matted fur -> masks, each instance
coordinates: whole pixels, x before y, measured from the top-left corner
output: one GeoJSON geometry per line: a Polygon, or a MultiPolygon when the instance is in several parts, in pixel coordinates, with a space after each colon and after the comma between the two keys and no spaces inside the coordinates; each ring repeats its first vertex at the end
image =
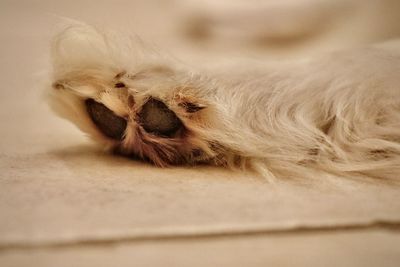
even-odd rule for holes
{"type": "Polygon", "coordinates": [[[53,68],[53,85],[49,90],[50,104],[58,114],[74,123],[105,148],[148,160],[159,166],[167,166],[173,164],[194,164],[202,162],[257,171],[267,178],[282,177],[309,177],[324,171],[344,176],[363,175],[382,178],[399,178],[400,172],[400,42],[331,53],[309,60],[280,63],[241,62],[233,66],[223,66],[208,71],[192,69],[146,48],[138,39],[105,32],[80,23],[73,23],[55,37],[52,50],[53,68]],[[146,132],[139,123],[138,112],[149,97],[163,101],[182,121],[185,128],[172,138],[160,137],[146,132]],[[128,123],[123,140],[119,141],[109,139],[100,132],[87,114],[84,103],[88,97],[104,104],[116,114],[127,119],[128,123]],[[194,112],[187,109],[188,104],[203,107],[194,112]],[[126,87],[116,88],[115,83],[123,83],[126,87]]]}

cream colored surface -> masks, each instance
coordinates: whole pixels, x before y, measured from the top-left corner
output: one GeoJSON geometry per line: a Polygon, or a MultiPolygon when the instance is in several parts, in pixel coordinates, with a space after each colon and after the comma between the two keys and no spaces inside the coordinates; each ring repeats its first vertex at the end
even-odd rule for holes
{"type": "Polygon", "coordinates": [[[400,249],[398,245],[400,241],[400,235],[390,232],[375,230],[366,232],[346,232],[295,234],[245,236],[224,238],[209,238],[182,240],[164,240],[128,243],[108,244],[93,246],[77,246],[61,248],[42,248],[31,250],[23,250],[5,251],[2,258],[8,263],[7,267],[32,266],[33,261],[37,266],[51,266],[68,267],[72,265],[77,267],[84,266],[94,266],[98,267],[109,266],[189,266],[193,267],[212,266],[246,267],[261,266],[322,266],[326,267],[347,266],[375,266],[398,267],[400,258],[400,249]]]}
{"type": "MultiPolygon", "coordinates": [[[[152,39],[173,51],[178,50],[172,24],[174,9],[165,1],[150,1],[145,3],[114,1],[79,1],[71,4],[51,1],[1,1],[0,6],[0,87],[0,266],[69,266],[68,261],[77,260],[76,266],[121,266],[136,262],[143,266],[288,266],[294,263],[299,266],[398,266],[400,262],[400,235],[397,228],[400,223],[400,185],[381,181],[349,180],[322,176],[320,180],[282,181],[272,185],[249,173],[236,173],[209,167],[159,169],[139,162],[104,154],[96,149],[76,128],[52,115],[41,98],[42,69],[47,67],[49,39],[57,20],[52,14],[67,16],[91,22],[100,20],[121,26],[125,20],[140,34],[152,39]],[[151,9],[156,15],[146,16],[151,9]]],[[[190,44],[182,47],[189,59],[190,44]]]]}

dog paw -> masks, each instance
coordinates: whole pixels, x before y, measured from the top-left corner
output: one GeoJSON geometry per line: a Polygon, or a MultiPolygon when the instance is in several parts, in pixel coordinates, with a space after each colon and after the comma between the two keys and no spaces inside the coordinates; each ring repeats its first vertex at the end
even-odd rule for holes
{"type": "Polygon", "coordinates": [[[132,73],[123,71],[116,74],[100,66],[98,70],[88,69],[82,69],[70,72],[63,76],[59,76],[53,84],[52,91],[52,105],[57,107],[58,111],[84,131],[95,140],[112,150],[121,154],[150,161],[159,166],[165,166],[186,163],[192,164],[208,160],[214,156],[209,142],[200,132],[206,128],[207,117],[210,110],[206,98],[200,97],[199,90],[195,84],[188,85],[187,80],[182,77],[190,77],[181,73],[177,75],[172,69],[167,71],[151,68],[132,73]]]}

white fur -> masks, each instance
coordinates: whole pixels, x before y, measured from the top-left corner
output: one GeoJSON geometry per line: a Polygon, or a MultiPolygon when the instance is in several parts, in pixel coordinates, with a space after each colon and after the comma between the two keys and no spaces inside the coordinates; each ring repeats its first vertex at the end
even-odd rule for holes
{"type": "Polygon", "coordinates": [[[399,178],[400,172],[400,42],[336,52],[305,61],[277,63],[241,62],[235,65],[219,67],[211,70],[199,70],[191,69],[148,49],[137,38],[123,37],[102,31],[86,25],[75,23],[63,30],[54,40],[52,54],[54,70],[53,79],[55,86],[49,89],[50,102],[55,111],[63,117],[73,122],[82,130],[108,149],[118,148],[125,154],[148,158],[157,165],[162,166],[179,163],[192,164],[200,162],[258,171],[267,178],[280,177],[307,177],[326,172],[347,176],[362,175],[381,178],[399,178]],[[185,138],[161,138],[144,132],[137,120],[137,114],[149,96],[162,100],[181,120],[185,126],[185,138]],[[104,104],[116,114],[129,120],[123,141],[111,140],[102,135],[91,121],[82,103],[88,97],[104,104]],[[180,106],[184,101],[207,107],[195,113],[188,113],[180,106]],[[114,84],[120,80],[127,88],[114,88],[114,84]],[[128,97],[133,97],[135,105],[129,106],[128,97]]]}

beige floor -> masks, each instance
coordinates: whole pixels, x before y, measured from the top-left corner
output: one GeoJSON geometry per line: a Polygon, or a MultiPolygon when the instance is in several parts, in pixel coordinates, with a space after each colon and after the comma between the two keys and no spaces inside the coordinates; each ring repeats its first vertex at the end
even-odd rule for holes
{"type": "MultiPolygon", "coordinates": [[[[74,2],[38,1],[1,1],[0,6],[0,124],[0,266],[269,266],[400,266],[400,186],[393,183],[324,177],[319,180],[281,181],[272,185],[251,174],[237,173],[210,167],[159,169],[142,163],[101,153],[72,125],[53,116],[41,98],[41,81],[48,62],[48,43],[57,19],[54,14],[119,26],[126,21],[140,34],[164,45],[168,49],[177,50],[175,34],[171,21],[176,11],[168,5],[168,1],[78,1],[74,2]],[[148,16],[150,10],[154,10],[155,15],[148,16]]],[[[185,44],[181,51],[189,52],[191,44],[185,44]]]]}
{"type": "Polygon", "coordinates": [[[215,238],[217,237],[173,240],[162,240],[93,245],[79,245],[62,247],[42,248],[9,251],[3,254],[3,260],[11,266],[33,266],[32,262],[36,266],[125,266],[206,266],[329,266],[399,266],[399,248],[400,236],[390,232],[375,230],[364,231],[307,233],[262,235],[215,238]]]}

